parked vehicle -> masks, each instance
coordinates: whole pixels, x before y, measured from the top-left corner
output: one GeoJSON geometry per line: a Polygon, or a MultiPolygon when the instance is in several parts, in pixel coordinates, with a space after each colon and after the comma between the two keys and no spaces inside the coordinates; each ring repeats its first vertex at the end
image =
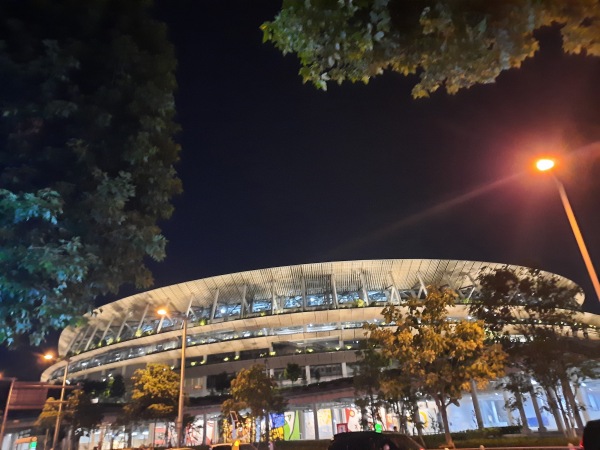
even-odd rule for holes
{"type": "Polygon", "coordinates": [[[420,445],[407,435],[397,432],[358,431],[359,432],[350,432],[335,434],[327,450],[425,450],[420,445]]]}
{"type": "Polygon", "coordinates": [[[592,420],[587,422],[584,428],[582,441],[581,444],[584,450],[600,450],[600,420],[592,420]]]}

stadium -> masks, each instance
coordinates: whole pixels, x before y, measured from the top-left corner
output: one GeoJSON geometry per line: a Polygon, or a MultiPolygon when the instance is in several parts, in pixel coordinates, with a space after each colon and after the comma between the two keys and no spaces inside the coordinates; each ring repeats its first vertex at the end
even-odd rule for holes
{"type": "MultiPolygon", "coordinates": [[[[304,374],[299,384],[307,385],[351,378],[360,341],[364,339],[363,323],[381,323],[381,310],[388,304],[399,304],[410,297],[425,297],[428,286],[447,287],[457,293],[456,306],[448,313],[451,318],[467,318],[467,304],[479,294],[477,280],[482,271],[505,268],[524,274],[529,268],[495,263],[451,260],[389,259],[316,263],[256,270],[212,277],[177,284],[134,295],[103,306],[87,316],[85,326],[65,329],[60,336],[58,353],[62,359],[42,373],[42,381],[62,380],[67,363],[69,380],[104,379],[121,373],[128,380],[136,369],[145,367],[147,363],[166,363],[175,368],[180,366],[183,319],[188,316],[185,391],[190,397],[204,397],[214,392],[218,376],[224,372],[231,374],[258,361],[283,387],[291,384],[283,375],[288,362],[303,366],[304,374]],[[161,316],[156,312],[163,307],[169,312],[161,316]]],[[[280,424],[282,439],[323,439],[331,437],[341,425],[358,430],[360,413],[354,404],[352,385],[333,384],[331,389],[290,395],[284,423],[280,424]]],[[[477,428],[476,415],[488,428],[519,424],[519,417],[505,408],[506,392],[494,389],[493,383],[488,390],[465,394],[459,406],[450,406],[449,413],[452,431],[477,428]]],[[[189,434],[187,445],[212,442],[219,439],[218,419],[221,404],[205,404],[188,407],[187,413],[196,416],[197,434],[189,434]]],[[[593,380],[582,384],[576,392],[585,420],[600,418],[600,383],[593,380]]],[[[530,429],[557,429],[554,417],[543,409],[544,398],[528,397],[525,407],[530,429]]],[[[432,432],[440,425],[434,404],[425,400],[418,405],[427,431],[432,432]]],[[[148,429],[140,432],[133,445],[158,443],[148,441],[156,432],[148,429]]],[[[594,326],[600,326],[599,316],[579,312],[580,320],[594,326]]],[[[395,416],[383,412],[389,430],[397,424],[395,416]]],[[[574,286],[573,282],[557,275],[561,285],[574,286]]],[[[98,446],[99,438],[91,436],[89,447],[98,446]]]]}

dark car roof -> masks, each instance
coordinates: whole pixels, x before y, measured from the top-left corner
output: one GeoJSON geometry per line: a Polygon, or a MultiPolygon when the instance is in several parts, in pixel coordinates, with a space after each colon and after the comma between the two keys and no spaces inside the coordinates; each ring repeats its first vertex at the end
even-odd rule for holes
{"type": "Polygon", "coordinates": [[[421,446],[408,436],[402,433],[394,432],[384,432],[380,433],[373,431],[359,431],[357,432],[349,432],[336,434],[330,444],[328,450],[371,450],[371,448],[379,450],[384,443],[388,443],[391,450],[422,450],[421,446]]]}
{"type": "Polygon", "coordinates": [[[596,450],[600,449],[600,420],[591,420],[586,423],[584,428],[582,442],[584,450],[596,450]]]}

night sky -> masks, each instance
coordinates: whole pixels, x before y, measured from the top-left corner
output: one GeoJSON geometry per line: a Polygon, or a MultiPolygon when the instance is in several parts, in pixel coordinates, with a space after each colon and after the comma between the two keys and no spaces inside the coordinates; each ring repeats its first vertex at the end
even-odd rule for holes
{"type": "MultiPolygon", "coordinates": [[[[467,259],[534,266],[569,277],[586,289],[586,311],[600,312],[600,303],[595,296],[552,179],[529,171],[531,159],[542,152],[562,152],[569,156],[562,177],[593,261],[600,265],[600,215],[598,208],[600,189],[600,58],[562,55],[557,31],[543,30],[541,51],[519,69],[503,73],[495,84],[475,87],[452,96],[440,91],[428,99],[413,100],[409,94],[416,80],[389,73],[366,84],[331,85],[327,93],[302,84],[295,55],[284,56],[270,44],[262,44],[261,23],[274,17],[282,2],[259,0],[159,0],[156,14],[168,24],[179,62],[177,104],[182,152],[178,170],[185,192],[174,199],[176,212],[162,227],[169,242],[166,261],[151,264],[158,287],[219,274],[293,264],[356,259],[405,258],[467,259]]],[[[15,365],[2,351],[1,369],[25,379],[38,379],[42,367],[15,365]]]]}

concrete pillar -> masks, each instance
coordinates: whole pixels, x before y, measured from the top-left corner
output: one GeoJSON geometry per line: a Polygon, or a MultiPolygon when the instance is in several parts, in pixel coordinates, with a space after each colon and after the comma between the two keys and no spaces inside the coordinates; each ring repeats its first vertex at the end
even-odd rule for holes
{"type": "Polygon", "coordinates": [[[295,412],[298,416],[298,424],[299,428],[300,440],[304,439],[306,435],[305,425],[304,410],[296,410],[295,412]]]}
{"type": "Polygon", "coordinates": [[[319,431],[318,412],[317,405],[316,403],[312,405],[313,410],[314,430],[315,439],[317,440],[321,439],[319,437],[319,431]]]}
{"type": "Polygon", "coordinates": [[[588,406],[583,392],[585,388],[586,387],[582,384],[579,390],[578,388],[576,395],[578,403],[583,406],[582,412],[585,422],[587,422],[591,420],[590,416],[588,412],[588,406]]]}

